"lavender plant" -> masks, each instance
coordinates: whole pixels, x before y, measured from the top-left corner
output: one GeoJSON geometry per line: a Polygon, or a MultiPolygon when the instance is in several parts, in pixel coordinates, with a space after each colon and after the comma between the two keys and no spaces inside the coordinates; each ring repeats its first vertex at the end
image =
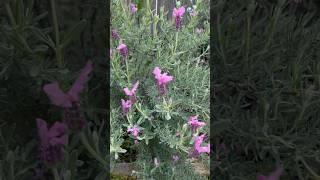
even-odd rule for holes
{"type": "Polygon", "coordinates": [[[133,174],[139,179],[206,179],[197,173],[191,165],[188,159],[195,159],[209,167],[210,143],[208,139],[210,134],[208,125],[210,120],[209,113],[209,69],[208,65],[209,45],[209,25],[208,8],[205,8],[207,1],[197,0],[193,7],[193,13],[186,12],[187,4],[179,1],[171,10],[173,15],[168,20],[164,7],[152,8],[150,1],[145,1],[142,5],[140,0],[127,5],[125,1],[113,0],[111,4],[112,16],[111,49],[111,109],[111,138],[110,151],[112,158],[112,163],[131,161],[135,164],[135,170],[133,174]]]}
{"type": "Polygon", "coordinates": [[[297,3],[291,0],[265,1],[234,1],[220,0],[214,2],[214,43],[216,51],[212,51],[214,70],[213,84],[214,88],[214,120],[212,130],[215,141],[214,149],[215,154],[212,166],[217,179],[251,179],[266,180],[319,179],[320,175],[319,146],[319,65],[319,13],[315,10],[317,1],[303,1],[303,3],[297,3]]]}
{"type": "MultiPolygon", "coordinates": [[[[105,179],[107,175],[107,159],[103,150],[105,146],[100,139],[104,132],[105,106],[101,107],[97,95],[101,98],[105,96],[101,87],[97,86],[101,72],[106,72],[101,67],[103,58],[81,51],[81,41],[94,38],[87,29],[88,25],[86,20],[81,18],[71,24],[68,22],[66,26],[62,25],[60,16],[61,12],[57,1],[32,1],[18,0],[1,2],[1,24],[0,29],[2,36],[0,40],[0,77],[1,87],[0,120],[1,124],[0,169],[0,179],[12,180],[17,179],[63,179],[67,180],[78,179],[105,179]]],[[[89,27],[93,29],[94,20],[89,27]]],[[[88,13],[93,8],[87,8],[88,13]]],[[[92,43],[86,41],[86,45],[92,43]]],[[[69,19],[65,18],[65,22],[69,19]]]]}

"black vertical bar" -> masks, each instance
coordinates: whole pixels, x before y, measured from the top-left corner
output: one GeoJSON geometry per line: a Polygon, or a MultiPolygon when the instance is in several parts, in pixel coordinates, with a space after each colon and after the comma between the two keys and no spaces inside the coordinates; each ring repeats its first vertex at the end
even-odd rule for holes
{"type": "Polygon", "coordinates": [[[210,144],[210,174],[209,179],[214,179],[213,176],[214,175],[212,163],[213,161],[212,149],[214,140],[213,137],[212,126],[213,128],[214,116],[213,104],[214,102],[214,88],[213,84],[214,76],[213,57],[212,55],[214,46],[214,42],[212,37],[214,37],[214,27],[213,29],[214,15],[213,9],[214,2],[212,2],[216,0],[210,0],[210,42],[209,64],[210,70],[210,144]]]}
{"type": "Polygon", "coordinates": [[[106,82],[105,80],[107,92],[106,93],[107,104],[106,108],[106,120],[107,118],[106,125],[106,147],[107,155],[108,169],[108,176],[106,176],[110,179],[111,178],[110,169],[110,71],[111,73],[110,66],[110,30],[111,12],[110,14],[111,8],[111,4],[110,0],[104,1],[106,0],[100,0],[103,2],[107,2],[105,7],[106,7],[106,10],[103,12],[107,12],[106,13],[104,17],[105,21],[102,21],[106,23],[105,24],[106,31],[105,32],[107,36],[106,37],[106,43],[107,59],[106,64],[107,68],[106,75],[106,82]]]}

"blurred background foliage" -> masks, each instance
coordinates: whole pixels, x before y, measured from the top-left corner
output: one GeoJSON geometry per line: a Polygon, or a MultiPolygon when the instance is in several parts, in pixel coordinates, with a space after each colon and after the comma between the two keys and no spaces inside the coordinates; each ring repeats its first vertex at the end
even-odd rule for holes
{"type": "MultiPolygon", "coordinates": [[[[105,12],[108,2],[83,0],[76,1],[70,0],[53,0],[49,1],[35,0],[9,0],[0,2],[0,115],[1,133],[4,137],[0,149],[1,168],[7,169],[6,155],[11,157],[13,153],[17,161],[30,162],[37,160],[38,146],[24,146],[38,138],[35,119],[41,117],[49,122],[61,121],[61,110],[52,105],[42,89],[43,85],[57,80],[64,90],[69,89],[74,81],[78,77],[80,70],[88,60],[92,60],[94,68],[87,90],[82,97],[82,104],[91,130],[99,131],[99,137],[106,133],[106,129],[102,130],[105,124],[107,102],[106,95],[106,73],[108,69],[106,65],[107,53],[107,40],[105,12]],[[20,149],[31,148],[31,154],[27,154],[20,149]]],[[[24,173],[30,173],[16,179],[29,178],[31,170],[27,169],[24,173]]],[[[21,164],[17,166],[12,166],[13,170],[7,173],[17,172],[21,164]]],[[[98,173],[86,171],[86,176],[91,177],[98,173]]],[[[81,159],[89,159],[82,154],[81,159]]],[[[3,179],[11,179],[4,175],[3,179]]],[[[103,147],[107,145],[100,143],[103,147]]]]}
{"type": "Polygon", "coordinates": [[[285,171],[280,180],[302,180],[319,179],[320,171],[320,83],[320,40],[319,1],[307,0],[298,1],[290,0],[272,0],[268,1],[260,0],[253,1],[227,0],[215,0],[213,10],[213,26],[214,35],[211,39],[214,45],[211,52],[214,77],[213,81],[214,91],[213,115],[214,119],[211,131],[214,137],[211,142],[216,142],[214,162],[211,166],[217,179],[255,179],[258,173],[267,174],[275,169],[276,164],[283,163],[285,171]],[[220,150],[216,147],[222,142],[226,144],[228,150],[220,150]]]}

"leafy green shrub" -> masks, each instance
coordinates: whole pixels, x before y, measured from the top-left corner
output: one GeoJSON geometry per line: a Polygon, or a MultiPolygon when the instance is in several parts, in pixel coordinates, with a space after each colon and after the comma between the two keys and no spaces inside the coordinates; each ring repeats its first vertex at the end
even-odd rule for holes
{"type": "MultiPolygon", "coordinates": [[[[105,90],[100,83],[105,74],[104,66],[107,52],[96,53],[94,45],[101,43],[101,36],[97,41],[96,35],[106,34],[105,29],[97,18],[101,11],[96,12],[96,5],[83,1],[74,7],[86,6],[86,13],[62,19],[63,14],[60,7],[56,1],[41,1],[18,0],[2,2],[0,8],[1,12],[0,29],[1,34],[0,43],[0,121],[1,125],[0,168],[0,179],[40,179],[81,179],[103,179],[107,176],[105,150],[107,145],[99,139],[105,134],[105,124],[104,120],[106,115],[105,103],[100,100],[106,97],[105,90]],[[62,120],[65,109],[53,106],[48,97],[43,90],[43,85],[56,81],[63,91],[69,89],[74,81],[79,76],[79,71],[89,58],[93,63],[93,72],[91,72],[90,81],[81,95],[81,108],[77,109],[84,114],[87,125],[81,132],[75,133],[68,131],[69,141],[67,146],[63,148],[63,159],[53,167],[46,166],[40,157],[41,147],[40,140],[36,123],[36,119],[40,117],[46,120],[49,128],[55,123],[62,120]],[[90,13],[94,15],[88,24],[88,18],[90,13]]],[[[105,43],[105,38],[102,42],[105,43]]]]}
{"type": "MultiPolygon", "coordinates": [[[[193,134],[187,123],[190,116],[199,115],[200,122],[210,123],[209,110],[209,69],[208,65],[209,45],[209,23],[208,10],[205,6],[205,2],[200,0],[196,1],[196,16],[191,16],[187,10],[187,6],[182,19],[182,24],[180,28],[180,20],[176,21],[174,17],[167,19],[167,11],[164,11],[164,7],[159,7],[158,11],[152,8],[149,1],[145,1],[145,4],[137,4],[137,12],[134,5],[130,5],[118,0],[114,0],[111,4],[112,9],[111,34],[111,87],[111,142],[110,149],[113,164],[120,161],[129,161],[125,155],[129,155],[136,165],[135,175],[140,179],[206,179],[198,175],[187,161],[188,155],[193,148],[194,138],[203,133],[210,136],[208,124],[193,134]],[[125,96],[131,94],[125,92],[124,88],[132,91],[134,95],[125,96]],[[162,74],[157,74],[155,67],[159,67],[162,74]],[[138,81],[138,85],[133,85],[138,81]]],[[[209,167],[209,157],[203,154],[198,158],[209,167]]],[[[182,7],[186,2],[181,2],[182,7]]]]}
{"type": "Polygon", "coordinates": [[[291,1],[230,1],[220,0],[214,2],[214,34],[213,41],[215,51],[212,51],[214,74],[213,85],[215,90],[214,95],[214,119],[212,132],[217,142],[215,150],[217,154],[212,165],[217,179],[255,179],[258,173],[267,174],[275,169],[275,165],[282,163],[284,168],[284,172],[280,179],[319,179],[320,156],[319,151],[319,127],[319,61],[319,15],[314,10],[300,11],[301,5],[291,1]],[[218,144],[223,142],[226,146],[226,150],[219,150],[218,144]]]}

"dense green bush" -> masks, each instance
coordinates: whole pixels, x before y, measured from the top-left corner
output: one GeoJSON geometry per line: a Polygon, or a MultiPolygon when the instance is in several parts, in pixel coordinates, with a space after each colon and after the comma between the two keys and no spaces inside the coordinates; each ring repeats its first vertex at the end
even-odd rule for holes
{"type": "Polygon", "coordinates": [[[40,147],[36,118],[44,118],[50,126],[62,120],[62,109],[52,105],[48,97],[43,90],[43,85],[57,81],[63,90],[69,89],[79,74],[80,70],[89,59],[93,62],[93,71],[90,76],[90,80],[81,97],[81,110],[85,115],[88,125],[80,134],[70,134],[68,147],[64,147],[64,160],[55,167],[58,173],[66,179],[102,179],[107,175],[105,167],[100,165],[85,148],[87,147],[81,139],[88,140],[89,145],[104,157],[107,145],[99,139],[106,134],[105,129],[106,101],[100,101],[106,97],[106,90],[105,85],[99,82],[105,81],[106,52],[97,49],[97,47],[106,47],[106,34],[103,21],[105,16],[101,17],[104,11],[99,3],[91,1],[82,1],[77,3],[57,1],[19,0],[1,2],[0,9],[1,13],[0,26],[0,119],[1,128],[0,163],[0,179],[12,180],[17,179],[30,179],[35,178],[35,172],[43,172],[43,177],[39,176],[40,179],[53,179],[50,169],[45,166],[39,157],[40,147]]]}
{"type": "Polygon", "coordinates": [[[319,14],[313,1],[304,1],[300,3],[285,0],[273,1],[234,1],[220,0],[214,2],[214,25],[213,29],[214,33],[213,41],[214,45],[211,55],[213,59],[214,113],[214,117],[212,130],[217,148],[219,143],[225,143],[226,150],[215,148],[216,155],[212,166],[217,179],[255,179],[258,174],[268,174],[276,168],[276,164],[283,164],[284,172],[280,179],[319,179],[320,155],[319,151],[320,143],[319,103],[320,73],[319,65],[320,29],[319,14]]]}

